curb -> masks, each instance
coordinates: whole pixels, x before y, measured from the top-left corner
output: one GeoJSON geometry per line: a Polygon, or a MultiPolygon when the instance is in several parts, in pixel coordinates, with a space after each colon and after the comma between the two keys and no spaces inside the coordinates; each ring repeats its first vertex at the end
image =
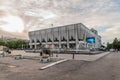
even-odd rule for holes
{"type": "Polygon", "coordinates": [[[40,70],[43,70],[50,67],[63,62],[68,61],[68,59],[63,59],[65,60],[61,60],[50,64],[46,66],[40,68],[40,70]]]}
{"type": "Polygon", "coordinates": [[[94,61],[97,61],[101,59],[110,54],[110,52],[105,52],[107,53],[94,61]]]}
{"type": "MultiPolygon", "coordinates": [[[[90,62],[95,61],[96,61],[104,57],[105,56],[109,55],[110,52],[105,52],[98,54],[94,55],[90,55],[91,57],[87,59],[88,58],[82,59],[81,59],[79,60],[85,61],[92,61],[90,62]],[[92,56],[96,56],[100,55],[99,57],[98,57],[94,59],[94,57],[92,59],[92,56]],[[101,56],[102,53],[104,55],[101,56]]],[[[70,59],[73,60],[78,60],[80,59],[70,59]]]]}

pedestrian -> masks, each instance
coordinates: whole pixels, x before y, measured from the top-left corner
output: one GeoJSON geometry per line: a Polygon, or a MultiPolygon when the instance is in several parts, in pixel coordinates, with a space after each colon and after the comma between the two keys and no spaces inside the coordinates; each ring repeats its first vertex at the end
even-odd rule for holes
{"type": "Polygon", "coordinates": [[[59,47],[56,55],[57,58],[59,53],[60,55],[61,50],[59,47]]]}
{"type": "Polygon", "coordinates": [[[118,49],[116,49],[117,54],[118,53],[118,49]]]}
{"type": "Polygon", "coordinates": [[[40,54],[41,57],[43,54],[41,49],[40,54]]]}

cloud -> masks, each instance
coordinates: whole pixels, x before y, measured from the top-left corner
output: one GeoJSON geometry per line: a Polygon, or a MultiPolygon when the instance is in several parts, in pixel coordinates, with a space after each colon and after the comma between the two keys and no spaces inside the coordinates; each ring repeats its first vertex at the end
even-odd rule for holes
{"type": "Polygon", "coordinates": [[[120,1],[118,0],[19,0],[19,3],[18,0],[0,0],[0,16],[13,15],[17,16],[16,15],[22,18],[25,24],[24,23],[24,28],[23,32],[27,32],[29,28],[29,30],[33,30],[45,28],[51,27],[51,24],[54,24],[54,27],[57,26],[69,24],[76,23],[80,23],[80,22],[84,24],[89,28],[94,28],[98,30],[100,35],[102,36],[103,41],[107,42],[108,41],[112,41],[113,38],[116,37],[120,38],[119,33],[120,27],[119,29],[120,23],[119,25],[120,19],[120,15],[119,17],[120,11],[120,4],[119,6],[120,1]],[[113,33],[111,37],[110,33],[113,33]]]}
{"type": "Polygon", "coordinates": [[[4,22],[5,23],[0,26],[0,27],[4,30],[12,32],[22,32],[24,28],[24,23],[23,22],[19,17],[15,16],[6,16],[8,17],[1,18],[0,21],[4,21],[2,23],[4,22]]]}

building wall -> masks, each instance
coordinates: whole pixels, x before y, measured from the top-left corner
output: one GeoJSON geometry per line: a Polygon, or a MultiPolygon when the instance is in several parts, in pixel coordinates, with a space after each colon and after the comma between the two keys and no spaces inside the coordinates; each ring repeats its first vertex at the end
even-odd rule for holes
{"type": "Polygon", "coordinates": [[[74,24],[62,26],[53,28],[46,29],[34,31],[29,32],[30,44],[31,48],[35,48],[35,49],[39,48],[40,45],[38,44],[51,45],[55,45],[57,49],[58,48],[76,48],[77,44],[81,41],[84,41],[86,44],[86,47],[89,48],[100,48],[101,44],[101,38],[97,33],[96,35],[97,31],[95,29],[95,32],[92,28],[92,31],[90,30],[84,25],[80,23],[76,24],[74,24]],[[94,44],[90,44],[86,43],[86,39],[88,37],[95,37],[96,42],[94,44]]]}

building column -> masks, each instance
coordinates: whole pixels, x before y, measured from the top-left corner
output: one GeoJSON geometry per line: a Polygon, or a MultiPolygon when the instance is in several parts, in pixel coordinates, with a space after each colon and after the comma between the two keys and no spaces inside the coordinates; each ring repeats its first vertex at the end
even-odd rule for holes
{"type": "Polygon", "coordinates": [[[87,32],[85,31],[84,35],[85,33],[84,38],[85,46],[87,49],[87,44],[86,40],[87,36],[87,32]]]}
{"type": "Polygon", "coordinates": [[[77,33],[78,29],[77,31],[77,26],[78,25],[74,24],[75,31],[75,35],[76,41],[75,40],[76,45],[76,49],[77,49],[78,41],[78,31],[77,33]]]}
{"type": "Polygon", "coordinates": [[[67,31],[66,29],[67,35],[67,48],[69,48],[69,29],[70,28],[66,27],[67,31]]]}
{"type": "Polygon", "coordinates": [[[31,50],[32,48],[32,40],[30,38],[29,44],[31,50]]]}
{"type": "Polygon", "coordinates": [[[54,32],[53,28],[51,28],[52,40],[52,48],[54,48],[54,32]]]}
{"type": "Polygon", "coordinates": [[[30,49],[32,49],[32,45],[30,45],[30,49]]]}
{"type": "Polygon", "coordinates": [[[59,42],[59,48],[61,48],[61,42],[59,42]]]}
{"type": "Polygon", "coordinates": [[[59,48],[61,48],[61,35],[60,28],[58,28],[58,32],[59,40],[59,48]]]}
{"type": "Polygon", "coordinates": [[[46,47],[48,47],[48,39],[47,30],[45,30],[45,37],[46,35],[45,39],[46,43],[46,47]]]}
{"type": "Polygon", "coordinates": [[[35,38],[35,42],[34,46],[35,44],[35,49],[37,49],[37,42],[35,38]]]}

